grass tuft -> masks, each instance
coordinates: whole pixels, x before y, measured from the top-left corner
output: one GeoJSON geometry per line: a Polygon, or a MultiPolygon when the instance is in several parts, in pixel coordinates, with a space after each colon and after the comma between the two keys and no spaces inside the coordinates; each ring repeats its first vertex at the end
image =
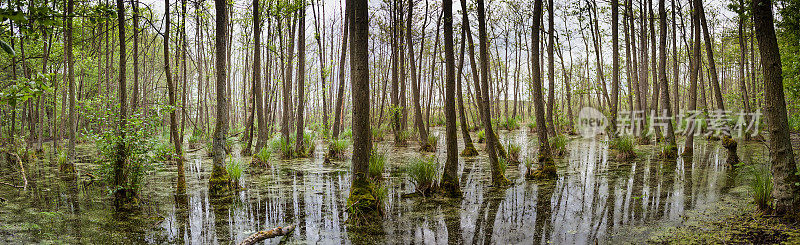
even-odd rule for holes
{"type": "Polygon", "coordinates": [[[427,157],[422,157],[412,160],[410,165],[405,169],[410,178],[412,183],[414,183],[417,192],[423,195],[431,190],[432,190],[437,175],[438,163],[435,156],[431,156],[427,157]]]}
{"type": "Polygon", "coordinates": [[[756,205],[759,209],[766,212],[771,209],[772,198],[773,184],[772,175],[769,169],[765,167],[757,167],[753,166],[751,173],[753,178],[751,182],[750,181],[750,186],[753,190],[753,198],[756,205]]]}
{"type": "Polygon", "coordinates": [[[568,143],[568,139],[565,135],[559,134],[555,137],[549,138],[549,142],[551,150],[551,154],[554,156],[563,156],[566,152],[566,146],[568,143]]]}
{"type": "Polygon", "coordinates": [[[369,164],[368,170],[370,178],[375,180],[379,180],[383,178],[383,175],[386,157],[385,153],[380,153],[374,150],[370,153],[369,164]]]}
{"type": "Polygon", "coordinates": [[[231,158],[229,154],[228,159],[228,160],[225,166],[225,169],[229,176],[233,186],[238,189],[240,186],[239,182],[241,178],[242,174],[244,170],[244,167],[241,161],[235,158],[232,157],[231,158]]]}

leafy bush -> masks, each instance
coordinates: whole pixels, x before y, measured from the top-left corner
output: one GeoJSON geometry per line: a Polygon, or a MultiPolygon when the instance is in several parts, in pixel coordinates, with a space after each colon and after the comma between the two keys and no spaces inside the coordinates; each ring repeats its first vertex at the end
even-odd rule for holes
{"type": "Polygon", "coordinates": [[[98,163],[99,167],[98,171],[101,179],[107,183],[111,192],[122,194],[132,200],[141,188],[142,180],[147,172],[156,169],[158,163],[151,152],[156,148],[157,136],[151,132],[157,132],[161,126],[160,121],[166,109],[157,110],[147,113],[136,113],[127,118],[125,126],[121,131],[125,138],[116,132],[120,131],[117,122],[119,105],[109,108],[100,106],[94,107],[89,107],[92,111],[86,113],[88,124],[88,134],[94,141],[99,153],[98,163]],[[116,163],[119,157],[125,157],[125,164],[121,167],[122,183],[115,183],[116,163]],[[123,148],[121,153],[119,145],[123,148]]]}
{"type": "Polygon", "coordinates": [[[199,130],[193,130],[188,140],[189,146],[189,148],[194,149],[199,147],[200,146],[200,142],[202,138],[202,132],[199,130]]]}
{"type": "Polygon", "coordinates": [[[568,138],[565,136],[561,134],[560,134],[555,137],[549,138],[549,142],[552,153],[555,156],[563,156],[566,152],[566,146],[568,142],[568,138]]]}
{"type": "Polygon", "coordinates": [[[479,143],[484,143],[485,141],[485,131],[482,129],[476,133],[477,141],[479,143]]]}
{"type": "Polygon", "coordinates": [[[68,156],[65,150],[62,150],[58,152],[57,158],[57,162],[58,166],[61,166],[67,163],[68,159],[68,156]]]}
{"type": "Polygon", "coordinates": [[[435,156],[428,157],[420,157],[412,160],[410,165],[405,169],[410,178],[412,183],[414,183],[417,192],[423,195],[432,189],[437,175],[438,163],[435,156]]]}
{"type": "Polygon", "coordinates": [[[228,159],[228,160],[225,166],[225,170],[229,175],[231,179],[232,185],[237,188],[241,187],[240,186],[239,181],[240,183],[241,176],[244,170],[244,167],[241,161],[237,159],[232,157],[229,154],[228,159]]]}
{"type": "Polygon", "coordinates": [[[772,194],[773,186],[772,175],[769,169],[765,167],[757,167],[753,166],[751,172],[753,179],[750,183],[750,186],[753,190],[753,198],[755,203],[761,211],[766,211],[770,210],[770,206],[772,202],[772,194]]]}
{"type": "Polygon", "coordinates": [[[380,153],[374,150],[370,153],[368,172],[371,179],[381,179],[384,171],[385,161],[386,157],[384,153],[380,153]]]}
{"type": "Polygon", "coordinates": [[[432,123],[434,127],[444,126],[445,124],[445,122],[442,116],[438,114],[434,114],[433,118],[433,122],[432,123]]]}
{"type": "Polygon", "coordinates": [[[791,130],[795,132],[800,131],[800,115],[798,114],[794,114],[790,113],[788,120],[789,125],[791,130]]]}

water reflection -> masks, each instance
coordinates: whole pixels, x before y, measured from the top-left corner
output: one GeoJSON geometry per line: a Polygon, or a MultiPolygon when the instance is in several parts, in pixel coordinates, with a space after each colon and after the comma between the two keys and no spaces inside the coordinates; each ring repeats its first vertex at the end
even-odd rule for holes
{"type": "MultiPolygon", "coordinates": [[[[725,155],[718,144],[698,140],[693,158],[665,162],[650,158],[652,154],[643,154],[637,162],[621,163],[609,161],[607,144],[602,141],[575,139],[567,146],[569,153],[559,161],[559,179],[547,182],[527,181],[521,178],[525,166],[509,167],[507,174],[515,183],[505,190],[491,187],[490,171],[484,157],[459,159],[463,199],[455,201],[428,201],[401,197],[414,189],[400,169],[410,159],[418,155],[414,148],[393,148],[390,142],[376,146],[388,153],[388,169],[385,180],[388,192],[380,233],[348,234],[346,204],[350,184],[347,161],[324,164],[319,153],[312,159],[273,162],[269,169],[250,167],[242,177],[243,187],[226,203],[211,201],[207,191],[207,179],[211,169],[211,161],[200,152],[187,155],[185,176],[176,177],[177,167],[171,166],[148,177],[143,196],[144,203],[141,211],[127,217],[111,217],[108,197],[98,185],[82,186],[86,179],[67,182],[52,179],[46,163],[32,171],[39,180],[32,183],[29,191],[0,189],[3,197],[14,195],[0,211],[0,218],[8,225],[0,227],[6,242],[30,242],[64,241],[69,243],[126,242],[196,244],[226,244],[240,241],[256,231],[293,224],[299,227],[289,237],[266,240],[265,244],[276,244],[282,241],[318,244],[346,244],[363,242],[398,244],[418,243],[429,244],[520,244],[546,243],[573,244],[604,243],[614,231],[626,226],[678,222],[688,210],[702,209],[719,200],[736,182],[736,171],[724,165],[725,155]],[[62,224],[53,226],[39,213],[63,210],[62,224]],[[180,182],[185,182],[186,190],[174,189],[180,182]]],[[[523,157],[535,155],[536,138],[524,130],[500,134],[502,141],[512,141],[522,146],[523,157]]],[[[744,146],[743,155],[764,155],[762,148],[744,146]]],[[[443,143],[436,154],[443,160],[443,143]]],[[[3,168],[2,176],[7,176],[9,169],[3,168]]]]}

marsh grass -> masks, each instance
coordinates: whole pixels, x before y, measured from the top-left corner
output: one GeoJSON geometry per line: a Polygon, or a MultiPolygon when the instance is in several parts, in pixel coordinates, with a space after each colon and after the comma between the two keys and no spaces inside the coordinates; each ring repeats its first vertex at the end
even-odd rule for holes
{"type": "Polygon", "coordinates": [[[245,167],[240,160],[237,159],[229,155],[228,160],[225,166],[225,170],[229,175],[231,180],[231,184],[236,188],[240,188],[241,187],[239,183],[240,180],[245,167]]]}
{"type": "Polygon", "coordinates": [[[383,174],[385,165],[386,158],[386,154],[373,150],[370,155],[369,161],[369,165],[368,170],[370,178],[374,180],[380,180],[383,178],[383,174]]]}
{"type": "Polygon", "coordinates": [[[562,156],[567,153],[566,152],[566,147],[568,143],[568,139],[565,135],[561,134],[559,134],[555,137],[549,138],[549,142],[551,150],[552,155],[555,156],[562,156]]]}
{"type": "Polygon", "coordinates": [[[484,143],[485,141],[485,130],[482,129],[476,133],[477,142],[480,143],[484,143]]]}
{"type": "Polygon", "coordinates": [[[505,129],[508,130],[514,130],[519,129],[519,126],[518,119],[513,117],[508,117],[504,119],[499,121],[498,124],[499,128],[505,129]]]}
{"type": "Polygon", "coordinates": [[[336,139],[331,141],[329,145],[328,157],[331,158],[339,159],[343,159],[345,156],[345,152],[346,150],[349,146],[351,144],[349,139],[343,138],[339,138],[341,139],[336,139]]]}
{"type": "Polygon", "coordinates": [[[435,155],[434,156],[424,157],[420,157],[412,160],[410,164],[406,167],[406,171],[411,180],[412,183],[414,183],[416,191],[423,196],[433,189],[437,174],[438,164],[435,155]]]}
{"type": "Polygon", "coordinates": [[[257,166],[268,167],[269,167],[269,161],[271,157],[272,153],[267,147],[262,147],[257,153],[253,155],[252,163],[256,164],[257,166]]]}
{"type": "Polygon", "coordinates": [[[517,144],[510,140],[507,140],[505,144],[506,144],[507,149],[508,163],[514,164],[518,164],[519,162],[519,155],[521,151],[521,146],[517,144]]]}
{"type": "Polygon", "coordinates": [[[757,207],[762,211],[766,212],[771,210],[773,183],[772,175],[768,167],[760,166],[751,166],[750,172],[752,179],[750,183],[753,193],[753,199],[757,207]]]}
{"type": "Polygon", "coordinates": [[[621,136],[612,139],[609,143],[609,147],[613,150],[617,161],[628,161],[633,159],[637,156],[634,151],[634,139],[630,136],[621,136]]]}

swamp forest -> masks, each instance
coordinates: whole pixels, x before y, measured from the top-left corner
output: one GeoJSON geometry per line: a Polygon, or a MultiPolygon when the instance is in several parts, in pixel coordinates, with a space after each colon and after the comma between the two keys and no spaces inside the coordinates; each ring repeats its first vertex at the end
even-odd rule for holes
{"type": "Polygon", "coordinates": [[[800,244],[800,47],[800,0],[138,0],[0,0],[0,244],[637,244],[800,244]]]}

